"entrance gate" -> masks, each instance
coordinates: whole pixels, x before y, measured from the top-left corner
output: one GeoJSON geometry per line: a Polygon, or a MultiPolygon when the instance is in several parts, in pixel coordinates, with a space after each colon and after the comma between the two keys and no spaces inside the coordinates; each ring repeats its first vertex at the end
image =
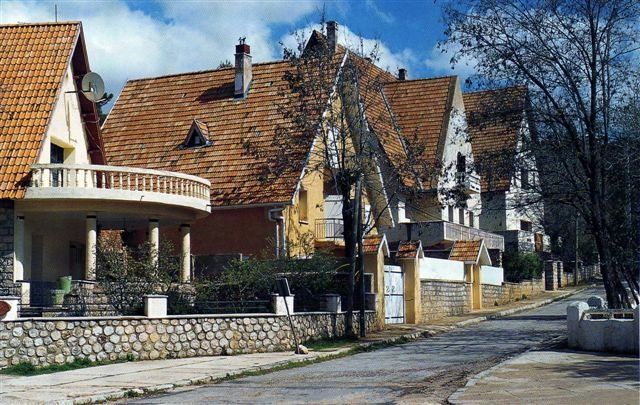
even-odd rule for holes
{"type": "Polygon", "coordinates": [[[384,265],[384,272],[385,296],[385,323],[404,323],[404,284],[402,268],[400,266],[384,265]]]}

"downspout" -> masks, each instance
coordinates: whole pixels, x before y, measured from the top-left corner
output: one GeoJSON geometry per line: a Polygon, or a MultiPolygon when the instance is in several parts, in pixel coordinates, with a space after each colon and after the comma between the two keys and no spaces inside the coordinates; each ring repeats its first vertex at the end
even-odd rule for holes
{"type": "Polygon", "coordinates": [[[283,213],[284,207],[276,207],[268,210],[268,219],[271,221],[276,223],[275,238],[275,252],[276,258],[280,258],[281,254],[283,254],[286,250],[285,226],[283,213]]]}

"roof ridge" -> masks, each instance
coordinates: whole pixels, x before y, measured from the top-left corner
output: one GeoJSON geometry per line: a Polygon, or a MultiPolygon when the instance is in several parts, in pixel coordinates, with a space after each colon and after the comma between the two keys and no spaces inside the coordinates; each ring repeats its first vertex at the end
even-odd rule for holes
{"type": "Polygon", "coordinates": [[[8,23],[0,24],[0,29],[3,28],[30,26],[43,26],[66,25],[79,25],[83,22],[76,20],[71,21],[49,22],[26,22],[8,23]]]}
{"type": "MultiPolygon", "coordinates": [[[[174,73],[156,76],[143,77],[132,79],[127,80],[127,82],[133,82],[151,80],[168,78],[180,76],[187,76],[215,72],[236,69],[232,66],[230,67],[219,68],[213,69],[208,69],[178,73],[174,73]]],[[[285,63],[289,61],[285,60],[276,60],[274,61],[270,61],[254,63],[253,62],[252,66],[261,66],[265,65],[274,64],[285,63]]]]}
{"type": "Polygon", "coordinates": [[[427,81],[438,80],[449,79],[458,77],[458,75],[444,75],[442,76],[438,76],[423,78],[400,80],[392,81],[385,83],[385,85],[390,84],[397,84],[413,82],[427,81]]]}
{"type": "Polygon", "coordinates": [[[512,90],[521,89],[528,90],[528,87],[526,85],[522,84],[523,85],[515,85],[490,89],[486,89],[478,90],[463,92],[463,95],[474,94],[487,93],[498,92],[508,90],[512,90]]]}

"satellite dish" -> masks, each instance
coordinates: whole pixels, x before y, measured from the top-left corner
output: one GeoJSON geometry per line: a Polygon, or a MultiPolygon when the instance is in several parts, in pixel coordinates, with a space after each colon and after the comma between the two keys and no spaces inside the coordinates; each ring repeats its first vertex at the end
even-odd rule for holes
{"type": "Polygon", "coordinates": [[[89,72],[83,76],[81,83],[82,92],[85,97],[92,102],[96,102],[100,100],[104,97],[105,92],[105,88],[103,80],[98,74],[93,72],[89,72]]]}

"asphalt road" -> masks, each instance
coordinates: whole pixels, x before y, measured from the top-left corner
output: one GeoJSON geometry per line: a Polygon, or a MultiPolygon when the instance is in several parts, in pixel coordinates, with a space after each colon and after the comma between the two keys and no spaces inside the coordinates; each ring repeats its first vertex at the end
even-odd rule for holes
{"type": "Polygon", "coordinates": [[[586,300],[589,296],[604,293],[599,289],[590,289],[579,294],[537,309],[519,313],[509,317],[488,321],[426,339],[299,368],[275,372],[259,376],[243,378],[219,384],[188,388],[154,397],[140,398],[132,403],[169,403],[173,404],[210,403],[233,403],[237,404],[274,403],[441,403],[458,388],[464,385],[470,377],[530,348],[566,334],[565,314],[567,303],[579,299],[586,300]]]}

